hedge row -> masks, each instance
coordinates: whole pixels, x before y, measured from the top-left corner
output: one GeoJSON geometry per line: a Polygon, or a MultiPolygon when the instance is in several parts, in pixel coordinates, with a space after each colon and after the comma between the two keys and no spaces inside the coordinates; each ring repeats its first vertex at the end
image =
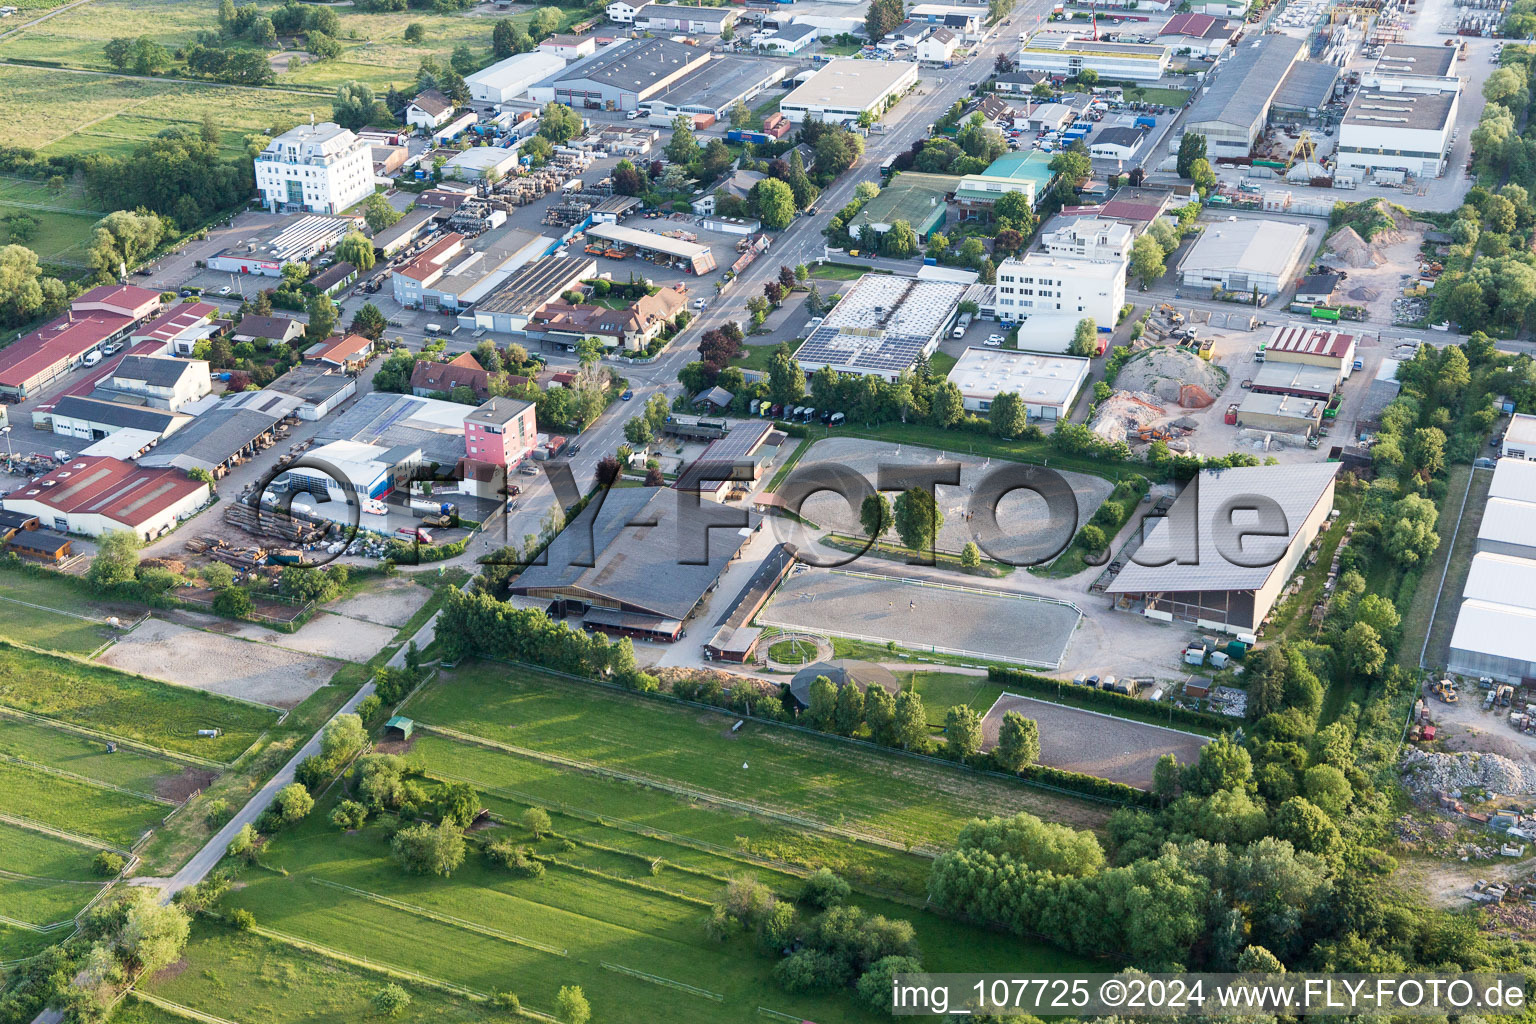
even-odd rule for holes
{"type": "Polygon", "coordinates": [[[1068,790],[1090,796],[1121,802],[1130,806],[1153,806],[1153,794],[1129,785],[1082,773],[1058,769],[1038,764],[1026,765],[1018,774],[1021,778],[1060,789],[1068,790]]]}
{"type": "Polygon", "coordinates": [[[1049,700],[1062,699],[1075,704],[1097,706],[1116,716],[1145,720],[1165,720],[1171,725],[1184,725],[1203,731],[1225,732],[1233,727],[1233,720],[1223,715],[1183,708],[1173,705],[1158,705],[1155,709],[1145,700],[1127,695],[1027,673],[1017,670],[992,667],[989,671],[989,678],[1023,695],[1037,695],[1049,700]]]}

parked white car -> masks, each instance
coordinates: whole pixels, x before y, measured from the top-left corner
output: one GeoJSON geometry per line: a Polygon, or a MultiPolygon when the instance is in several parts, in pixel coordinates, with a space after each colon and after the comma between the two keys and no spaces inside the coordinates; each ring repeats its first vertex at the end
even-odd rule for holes
{"type": "Polygon", "coordinates": [[[986,339],[985,344],[988,347],[1001,347],[1005,338],[998,334],[992,334],[986,339]]]}

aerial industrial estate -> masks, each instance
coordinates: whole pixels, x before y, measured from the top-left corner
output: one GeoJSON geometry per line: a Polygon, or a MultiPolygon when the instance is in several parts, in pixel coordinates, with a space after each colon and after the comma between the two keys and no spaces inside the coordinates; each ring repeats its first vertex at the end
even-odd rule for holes
{"type": "Polygon", "coordinates": [[[0,10],[0,67],[10,124],[0,157],[0,1024],[343,1021],[804,1022],[989,1019],[1006,1009],[1088,1022],[1123,1009],[999,1004],[986,985],[937,995],[935,975],[1076,978],[1125,972],[1506,972],[1524,985],[1536,952],[1536,363],[1536,177],[1518,127],[1531,115],[1536,7],[1425,0],[1125,2],[598,4],[35,0],[0,10]]]}

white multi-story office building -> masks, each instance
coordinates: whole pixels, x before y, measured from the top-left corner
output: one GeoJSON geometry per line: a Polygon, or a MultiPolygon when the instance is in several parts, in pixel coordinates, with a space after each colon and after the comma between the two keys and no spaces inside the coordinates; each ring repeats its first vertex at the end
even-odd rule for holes
{"type": "Polygon", "coordinates": [[[326,214],[340,213],[369,195],[374,188],[370,145],[351,131],[331,122],[296,127],[272,140],[255,160],[256,186],[268,210],[285,212],[304,211],[326,214]]]}
{"type": "Polygon", "coordinates": [[[1126,257],[1087,259],[1032,252],[1021,258],[1009,258],[998,267],[996,279],[996,312],[1000,321],[1014,323],[1033,317],[1043,317],[1073,323],[1089,317],[1101,325],[1113,325],[1125,300],[1126,257]]]}

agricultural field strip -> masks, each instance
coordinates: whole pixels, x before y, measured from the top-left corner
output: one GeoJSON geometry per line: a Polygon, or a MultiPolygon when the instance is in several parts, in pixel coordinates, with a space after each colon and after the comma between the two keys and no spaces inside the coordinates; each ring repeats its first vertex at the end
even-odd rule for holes
{"type": "Polygon", "coordinates": [[[454,927],[459,928],[563,958],[568,956],[569,952],[532,939],[495,929],[481,924],[401,901],[366,890],[319,878],[309,878],[309,883],[339,890],[387,907],[454,927]]]}
{"type": "Polygon", "coordinates": [[[631,977],[667,988],[719,1002],[724,1002],[724,995],[619,965],[600,961],[599,966],[603,969],[631,977]]]}
{"type": "Polygon", "coordinates": [[[221,762],[196,755],[162,748],[145,742],[95,730],[85,726],[45,716],[0,704],[0,716],[10,717],[26,722],[80,735],[95,740],[110,741],[126,748],[189,765],[222,771],[228,769],[233,762],[221,762]]]}
{"type": "Polygon", "coordinates": [[[49,765],[0,752],[0,761],[12,763],[28,768],[121,794],[170,807],[178,806],[175,802],[158,796],[137,791],[49,765]]]}
{"type": "Polygon", "coordinates": [[[0,760],[0,805],[22,816],[49,823],[60,822],[67,830],[77,824],[105,841],[118,842],[130,848],[141,840],[142,836],[159,825],[169,812],[164,805],[95,785],[37,771],[7,760],[0,760]]]}
{"type": "Polygon", "coordinates": [[[237,1022],[200,1011],[153,995],[139,989],[133,989],[132,994],[136,998],[178,1016],[208,1024],[237,1024],[237,1022]]]}
{"type": "Polygon", "coordinates": [[[798,826],[877,846],[928,857],[937,856],[937,850],[920,844],[909,847],[902,842],[862,830],[820,821],[768,806],[695,789],[652,777],[610,768],[590,762],[555,754],[531,750],[448,728],[418,721],[417,728],[436,735],[581,771],[635,783],[658,789],[701,802],[712,803],[744,813],[781,820],[798,826]]]}
{"type": "MultiPolygon", "coordinates": [[[[490,999],[488,994],[471,988],[404,968],[374,960],[360,955],[336,949],[316,942],[257,924],[250,929],[252,933],[295,948],[312,952],[340,963],[371,970],[391,976],[416,982],[458,995],[482,1001],[490,999]]],[[[537,1015],[553,1021],[555,1019],[544,1014],[537,1015]]]]}
{"type": "MultiPolygon", "coordinates": [[[[436,781],[468,783],[484,794],[529,806],[542,807],[570,818],[718,857],[749,867],[765,869],[803,879],[813,873],[811,868],[684,836],[623,819],[575,808],[565,803],[543,799],[505,787],[486,783],[475,778],[429,769],[422,775],[436,781]]],[[[574,838],[575,843],[592,849],[645,860],[653,859],[639,852],[574,838]]],[[[725,884],[728,878],[669,861],[668,868],[725,884]]],[[[890,899],[900,899],[902,895],[878,891],[873,894],[890,899]]],[[[503,815],[492,812],[492,819],[511,824],[503,815]]]]}
{"type": "Polygon", "coordinates": [[[51,884],[74,885],[100,888],[103,882],[79,879],[66,879],[29,875],[0,868],[0,879],[7,879],[25,882],[34,882],[51,884]]]}
{"type": "Polygon", "coordinates": [[[105,840],[87,836],[27,818],[0,812],[0,822],[51,836],[94,849],[128,854],[132,852],[123,847],[116,846],[105,840]]]}

